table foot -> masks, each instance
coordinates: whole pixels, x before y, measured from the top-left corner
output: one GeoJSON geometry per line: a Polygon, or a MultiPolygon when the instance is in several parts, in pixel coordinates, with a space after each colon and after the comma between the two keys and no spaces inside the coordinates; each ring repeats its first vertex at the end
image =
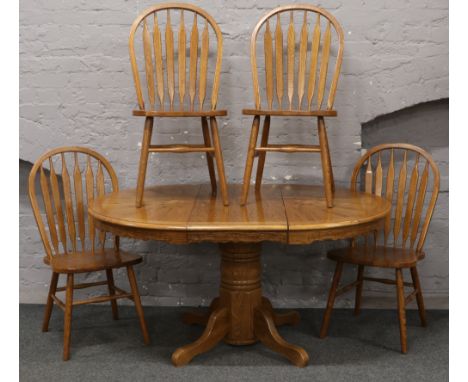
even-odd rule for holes
{"type": "Polygon", "coordinates": [[[254,329],[256,337],[266,346],[272,350],[283,355],[291,361],[295,365],[299,367],[304,367],[308,364],[309,358],[307,352],[301,347],[286,342],[279,334],[276,329],[274,319],[270,310],[263,308],[265,307],[255,308],[254,315],[254,329]]]}
{"type": "Polygon", "coordinates": [[[291,325],[292,326],[298,325],[300,321],[300,314],[296,311],[292,311],[281,313],[277,313],[275,312],[271,303],[269,299],[263,296],[261,303],[263,309],[267,310],[271,315],[273,319],[275,326],[291,325]]]}
{"type": "Polygon", "coordinates": [[[205,329],[201,337],[192,343],[176,349],[172,356],[172,363],[176,366],[182,366],[187,364],[197,355],[208,351],[212,348],[225,337],[229,330],[228,312],[226,308],[219,308],[211,313],[205,329]]]}
{"type": "Polygon", "coordinates": [[[185,324],[190,325],[197,325],[206,326],[213,311],[219,308],[219,297],[215,297],[210,304],[208,312],[197,312],[195,311],[191,312],[187,312],[182,315],[182,320],[185,324]]]}

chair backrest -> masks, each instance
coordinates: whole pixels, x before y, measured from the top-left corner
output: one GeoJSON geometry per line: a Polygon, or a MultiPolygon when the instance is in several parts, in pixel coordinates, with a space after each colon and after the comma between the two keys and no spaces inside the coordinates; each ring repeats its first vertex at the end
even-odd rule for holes
{"type": "Polygon", "coordinates": [[[61,147],[49,151],[42,155],[34,164],[29,176],[29,195],[34,215],[46,253],[49,258],[61,254],[103,248],[106,240],[106,234],[95,229],[92,217],[87,214],[87,206],[91,200],[108,192],[118,190],[118,182],[117,177],[111,165],[103,156],[92,150],[82,147],[61,147]],[[40,203],[39,194],[41,194],[42,203],[40,203]]]}
{"type": "Polygon", "coordinates": [[[253,80],[255,108],[262,109],[262,103],[268,110],[321,110],[323,106],[328,110],[332,110],[341,66],[344,44],[344,38],[341,26],[331,14],[320,8],[310,5],[289,5],[276,8],[264,16],[257,24],[251,36],[251,61],[253,80]],[[264,40],[263,48],[265,76],[261,75],[257,65],[257,37],[262,29],[264,40]],[[283,39],[283,29],[281,23],[282,19],[288,22],[286,37],[283,39]],[[295,20],[301,23],[298,39],[296,37],[295,20]],[[329,62],[335,60],[335,65],[329,76],[329,62]],[[260,83],[264,84],[265,96],[262,100],[260,83]],[[338,48],[332,43],[332,39],[338,43],[338,48]],[[285,106],[283,99],[284,95],[286,97],[285,106]],[[272,18],[276,20],[273,26],[272,18]]]}
{"type": "Polygon", "coordinates": [[[129,53],[139,108],[143,110],[176,110],[186,111],[203,110],[207,93],[207,89],[211,84],[211,110],[216,109],[222,58],[222,34],[215,20],[206,12],[202,9],[190,4],[176,3],[163,3],[147,9],[136,18],[131,27],[129,42],[129,53]],[[216,52],[216,59],[212,74],[213,78],[209,85],[209,70],[210,43],[211,39],[215,42],[212,47],[216,52]],[[145,97],[140,78],[140,70],[143,66],[147,91],[145,97]],[[173,25],[179,23],[174,34],[173,25]],[[140,57],[140,67],[136,58],[140,57]],[[139,47],[140,55],[135,51],[139,47]],[[201,44],[199,33],[201,29],[201,44]],[[177,82],[175,78],[177,72],[177,82]]]}
{"type": "Polygon", "coordinates": [[[383,230],[383,241],[385,246],[392,240],[395,247],[409,248],[414,249],[415,244],[417,252],[422,250],[438,195],[440,179],[439,169],[429,153],[418,147],[410,144],[396,143],[377,145],[368,150],[366,154],[358,161],[353,171],[351,179],[351,189],[356,191],[359,183],[363,191],[384,197],[392,203],[392,209],[385,222],[383,230]],[[357,181],[360,176],[361,182],[357,181]]]}

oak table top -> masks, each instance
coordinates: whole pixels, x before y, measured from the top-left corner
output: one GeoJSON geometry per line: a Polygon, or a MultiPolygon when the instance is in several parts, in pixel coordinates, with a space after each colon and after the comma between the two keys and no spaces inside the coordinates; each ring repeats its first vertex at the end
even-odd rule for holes
{"type": "Polygon", "coordinates": [[[306,244],[317,240],[347,238],[361,229],[367,232],[379,224],[389,211],[391,205],[384,199],[370,194],[352,192],[346,189],[337,189],[335,193],[335,207],[326,208],[322,186],[294,185],[263,185],[260,194],[250,193],[246,206],[240,206],[238,202],[241,191],[241,185],[229,185],[230,205],[225,207],[220,198],[211,196],[211,186],[203,185],[174,185],[149,188],[145,191],[144,205],[140,208],[135,208],[135,190],[122,190],[94,200],[89,207],[89,212],[99,223],[111,232],[119,233],[124,236],[146,239],[162,240],[175,243],[190,243],[206,241],[219,242],[259,242],[268,240],[292,244],[306,244]]]}
{"type": "Polygon", "coordinates": [[[172,362],[177,366],[185,365],[195,356],[209,350],[222,340],[233,345],[246,345],[261,341],[264,345],[288,358],[295,366],[306,366],[309,358],[304,349],[285,341],[277,331],[277,326],[298,324],[300,318],[297,312],[276,313],[268,299],[261,294],[261,242],[270,241],[293,244],[307,244],[318,240],[350,238],[357,235],[365,234],[380,228],[391,207],[390,203],[382,198],[369,194],[340,189],[335,191],[333,208],[327,208],[322,186],[298,185],[263,185],[260,193],[250,192],[246,205],[240,206],[241,185],[229,185],[230,205],[224,206],[220,196],[212,196],[210,185],[171,185],[146,188],[142,208],[135,207],[136,190],[124,190],[112,193],[96,199],[88,207],[89,213],[94,217],[96,226],[117,235],[147,240],[157,240],[182,244],[208,241],[219,243],[221,254],[221,278],[219,296],[213,300],[207,314],[195,313],[186,314],[183,318],[185,323],[204,325],[206,329],[199,339],[192,343],[179,348],[172,354],[172,362]]]}

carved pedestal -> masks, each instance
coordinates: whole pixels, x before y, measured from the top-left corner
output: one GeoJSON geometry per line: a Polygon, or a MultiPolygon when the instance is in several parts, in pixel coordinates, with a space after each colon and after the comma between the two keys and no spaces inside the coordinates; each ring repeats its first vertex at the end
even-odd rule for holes
{"type": "Polygon", "coordinates": [[[260,259],[261,243],[226,243],[220,245],[222,257],[221,264],[221,283],[219,296],[212,301],[209,314],[189,313],[183,316],[184,323],[206,325],[205,331],[199,339],[192,343],[177,349],[172,356],[172,362],[177,366],[185,365],[195,356],[209,350],[222,340],[232,345],[247,345],[260,341],[269,348],[285,356],[294,364],[301,367],[306,366],[308,362],[308,355],[305,350],[298,346],[287,343],[276,330],[276,326],[287,324],[293,325],[298,323],[300,319],[298,312],[291,312],[280,314],[275,314],[269,300],[262,296],[261,285],[261,264],[260,259]]]}

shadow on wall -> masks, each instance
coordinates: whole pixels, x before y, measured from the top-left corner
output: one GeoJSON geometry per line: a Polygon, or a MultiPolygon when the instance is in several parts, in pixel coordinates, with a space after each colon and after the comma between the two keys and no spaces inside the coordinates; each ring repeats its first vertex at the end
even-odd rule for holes
{"type": "Polygon", "coordinates": [[[444,198],[448,198],[449,184],[449,98],[422,103],[387,114],[378,117],[368,122],[362,124],[362,149],[368,149],[378,144],[387,143],[409,143],[421,147],[429,152],[439,167],[441,177],[440,192],[446,194],[444,197],[439,196],[438,208],[447,208],[446,213],[448,217],[448,200],[446,204],[444,198]]]}
{"type": "Polygon", "coordinates": [[[33,164],[30,162],[20,159],[19,162],[19,195],[22,197],[26,197],[28,194],[28,182],[29,174],[32,168],[33,164]]]}
{"type": "Polygon", "coordinates": [[[446,148],[449,146],[449,99],[441,99],[439,100],[422,103],[387,114],[378,117],[366,123],[362,124],[362,147],[367,149],[382,143],[395,142],[401,142],[410,143],[422,147],[431,153],[435,150],[446,148]]]}

